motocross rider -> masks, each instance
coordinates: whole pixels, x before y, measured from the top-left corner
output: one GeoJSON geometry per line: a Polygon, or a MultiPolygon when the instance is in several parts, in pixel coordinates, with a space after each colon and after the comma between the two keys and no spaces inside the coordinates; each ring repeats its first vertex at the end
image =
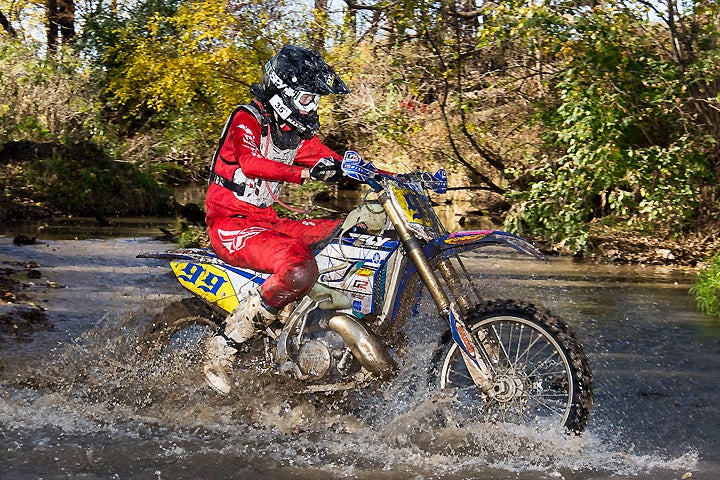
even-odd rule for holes
{"type": "Polygon", "coordinates": [[[206,223],[211,244],[218,257],[229,264],[272,274],[228,316],[219,331],[205,342],[203,371],[210,386],[219,393],[228,394],[233,386],[230,377],[234,358],[241,344],[272,323],[283,307],[305,295],[318,278],[318,268],[309,245],[327,237],[342,220],[318,219],[295,220],[279,217],[273,208],[284,182],[302,183],[306,178],[331,182],[341,180],[340,156],[320,141],[316,134],[319,127],[317,108],[321,96],[331,94],[349,94],[349,89],[328,64],[315,52],[287,44],[266,63],[261,83],[252,85],[250,89],[253,99],[249,105],[241,105],[230,115],[213,158],[206,200],[206,223]]]}

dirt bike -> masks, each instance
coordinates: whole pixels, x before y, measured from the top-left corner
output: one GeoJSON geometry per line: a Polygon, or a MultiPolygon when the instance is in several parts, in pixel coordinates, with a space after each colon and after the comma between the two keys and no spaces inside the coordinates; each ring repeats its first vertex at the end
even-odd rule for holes
{"type": "MultiPolygon", "coordinates": [[[[545,258],[532,244],[510,233],[492,230],[448,232],[438,218],[428,198],[429,190],[442,194],[448,189],[445,170],[397,175],[382,173],[354,152],[347,152],[341,165],[345,175],[371,188],[361,205],[349,213],[339,229],[324,241],[312,246],[320,272],[318,281],[306,296],[282,309],[277,321],[264,332],[266,362],[278,372],[301,380],[309,391],[331,391],[355,388],[389,379],[397,368],[395,358],[402,353],[403,327],[409,319],[419,317],[417,310],[423,289],[427,291],[449,329],[433,353],[429,377],[439,388],[452,392],[456,404],[477,420],[529,424],[545,421],[577,433],[584,430],[592,403],[591,372],[585,353],[566,323],[542,308],[517,300],[484,300],[481,289],[460,254],[491,245],[503,245],[541,260],[545,258]]],[[[194,295],[169,306],[153,320],[142,334],[141,344],[156,353],[171,344],[176,335],[194,325],[206,325],[216,330],[247,294],[261,284],[269,275],[228,265],[208,249],[186,248],[144,254],[140,257],[167,259],[179,283],[194,295]]]]}

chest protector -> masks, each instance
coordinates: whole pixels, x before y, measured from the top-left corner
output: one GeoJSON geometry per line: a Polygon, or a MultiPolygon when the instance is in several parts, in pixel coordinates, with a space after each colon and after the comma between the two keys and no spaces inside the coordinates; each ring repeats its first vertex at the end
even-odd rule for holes
{"type": "Polygon", "coordinates": [[[249,178],[243,173],[241,168],[236,169],[231,180],[215,173],[215,166],[218,159],[229,164],[238,162],[228,160],[220,156],[220,150],[226,139],[233,118],[239,110],[243,110],[253,115],[261,126],[260,152],[265,158],[286,164],[292,164],[299,148],[282,149],[273,142],[269,120],[259,111],[255,105],[242,105],[237,107],[230,116],[225,126],[217,149],[213,157],[208,182],[217,184],[232,191],[237,199],[251,204],[260,208],[265,208],[273,205],[281,193],[283,182],[257,178],[249,178]]]}

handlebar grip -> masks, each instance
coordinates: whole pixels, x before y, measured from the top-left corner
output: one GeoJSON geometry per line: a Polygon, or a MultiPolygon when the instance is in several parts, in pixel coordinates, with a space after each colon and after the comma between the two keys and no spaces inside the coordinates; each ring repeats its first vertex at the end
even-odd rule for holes
{"type": "Polygon", "coordinates": [[[374,191],[378,193],[383,190],[383,187],[373,178],[369,178],[366,180],[366,184],[371,187],[374,191]]]}

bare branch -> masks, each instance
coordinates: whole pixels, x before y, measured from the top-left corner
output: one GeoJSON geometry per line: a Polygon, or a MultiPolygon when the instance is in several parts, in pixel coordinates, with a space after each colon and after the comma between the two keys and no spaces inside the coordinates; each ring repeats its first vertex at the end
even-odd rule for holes
{"type": "Polygon", "coordinates": [[[17,37],[17,33],[10,22],[5,15],[1,12],[0,13],[0,24],[3,28],[11,37],[15,38],[17,37]]]}
{"type": "Polygon", "coordinates": [[[352,0],[345,0],[348,7],[353,10],[358,10],[379,11],[383,11],[387,10],[388,6],[368,5],[361,4],[356,2],[352,0]]]}

